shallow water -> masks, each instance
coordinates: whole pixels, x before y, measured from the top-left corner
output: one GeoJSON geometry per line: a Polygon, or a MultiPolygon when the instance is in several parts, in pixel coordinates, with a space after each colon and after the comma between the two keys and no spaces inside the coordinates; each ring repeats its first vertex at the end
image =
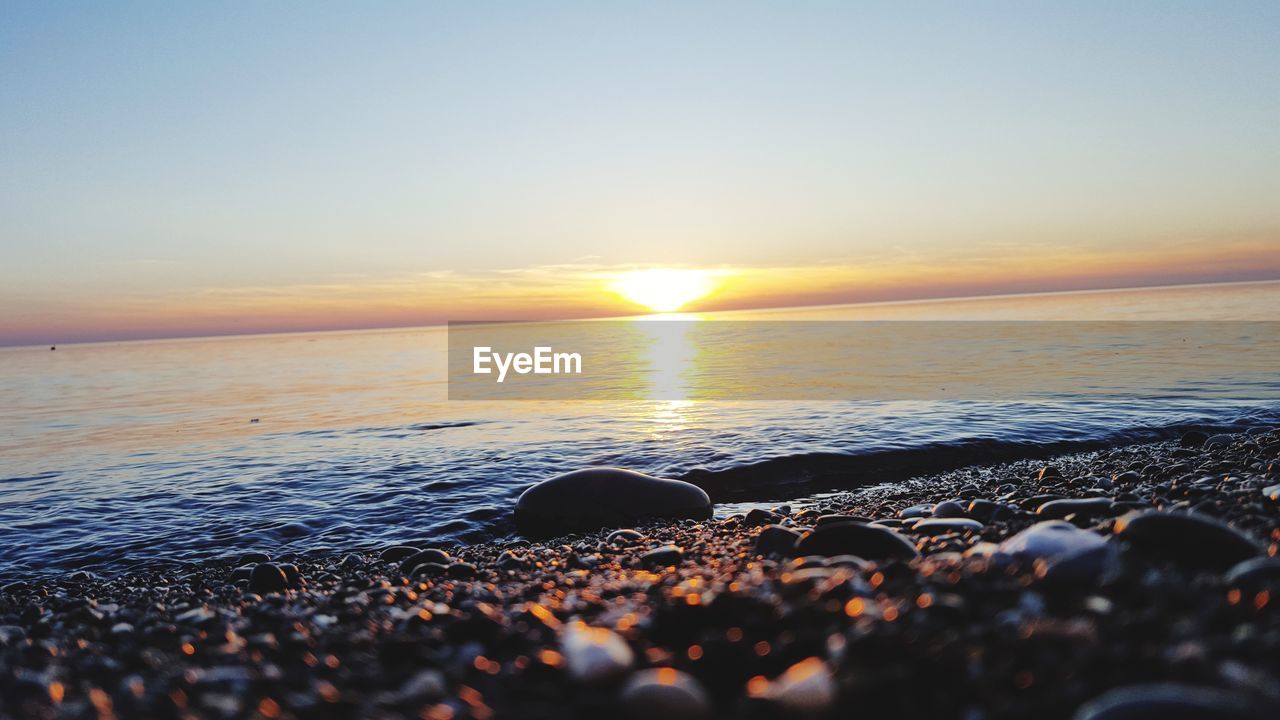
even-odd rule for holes
{"type": "MultiPolygon", "coordinates": [[[[919,468],[928,457],[952,464],[1169,435],[1190,426],[1229,428],[1280,422],[1273,384],[1258,387],[1257,400],[1225,400],[1212,391],[1142,398],[1059,397],[1053,402],[896,401],[778,402],[635,401],[631,402],[447,402],[446,397],[446,329],[417,329],[94,344],[0,350],[0,568],[5,576],[76,567],[120,569],[131,564],[222,557],[253,548],[277,553],[377,546],[394,542],[464,542],[509,535],[509,511],[518,494],[538,479],[590,465],[616,465],[666,476],[719,473],[722,499],[786,497],[846,484],[889,480],[904,467],[919,468]]],[[[1280,303],[1280,282],[889,304],[719,314],[733,319],[1029,319],[1272,320],[1280,303]]]]}

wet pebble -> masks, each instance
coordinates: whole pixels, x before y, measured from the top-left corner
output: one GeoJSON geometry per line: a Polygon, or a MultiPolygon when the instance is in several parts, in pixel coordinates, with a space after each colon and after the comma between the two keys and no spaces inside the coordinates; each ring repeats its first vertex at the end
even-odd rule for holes
{"type": "Polygon", "coordinates": [[[427,563],[442,565],[447,565],[451,560],[450,554],[440,549],[431,548],[422,550],[409,555],[401,560],[399,567],[400,572],[407,574],[412,574],[417,566],[427,563]]]}
{"type": "Polygon", "coordinates": [[[1238,694],[1214,688],[1171,684],[1153,684],[1116,688],[1082,705],[1074,716],[1074,720],[1262,720],[1265,716],[1238,694]]]}
{"type": "Polygon", "coordinates": [[[591,627],[575,622],[562,632],[561,649],[570,675],[579,682],[594,683],[606,680],[623,674],[630,669],[634,661],[634,653],[623,638],[609,629],[591,627]]]}
{"type": "Polygon", "coordinates": [[[837,523],[818,527],[801,538],[796,551],[802,555],[852,555],[870,560],[909,559],[919,556],[919,552],[909,539],[891,529],[867,524],[849,523],[837,523]]]}
{"type": "Polygon", "coordinates": [[[757,539],[755,553],[763,555],[777,555],[788,556],[794,553],[797,544],[802,536],[799,532],[780,525],[769,525],[763,529],[757,539]]]}
{"type": "Polygon", "coordinates": [[[288,586],[288,580],[283,570],[273,563],[264,562],[257,565],[253,570],[249,579],[249,590],[260,595],[264,594],[284,591],[288,586]]]}
{"type": "Polygon", "coordinates": [[[834,703],[837,695],[836,683],[826,663],[815,656],[792,665],[778,677],[750,689],[752,696],[771,702],[787,713],[805,717],[819,715],[830,709],[834,703]]]}
{"type": "Polygon", "coordinates": [[[640,671],[633,674],[624,685],[621,695],[622,704],[628,717],[638,720],[662,719],[667,720],[700,720],[711,716],[712,708],[706,691],[698,680],[687,674],[674,669],[665,667],[640,671]]]}
{"type": "Polygon", "coordinates": [[[683,556],[683,549],[674,545],[665,545],[650,550],[642,554],[639,559],[641,564],[647,566],[669,566],[678,564],[681,560],[683,556]]]}
{"type": "Polygon", "coordinates": [[[952,533],[960,533],[975,532],[980,530],[985,526],[982,522],[967,518],[931,518],[918,521],[909,531],[931,536],[952,533]]]}
{"type": "Polygon", "coordinates": [[[1124,516],[1117,521],[1115,528],[1116,535],[1127,544],[1153,558],[1190,567],[1217,570],[1226,570],[1238,563],[1261,554],[1261,549],[1254,541],[1221,521],[1198,514],[1149,511],[1124,516]]]}

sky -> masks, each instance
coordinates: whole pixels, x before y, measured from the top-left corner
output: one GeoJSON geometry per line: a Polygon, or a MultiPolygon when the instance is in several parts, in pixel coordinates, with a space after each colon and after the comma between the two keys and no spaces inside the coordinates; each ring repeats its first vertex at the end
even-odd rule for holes
{"type": "Polygon", "coordinates": [[[607,289],[611,277],[638,268],[691,268],[714,272],[720,287],[691,310],[1280,278],[1280,2],[503,3],[55,3],[15,0],[0,4],[0,345],[432,323],[453,319],[599,316],[636,311],[607,289]]]}

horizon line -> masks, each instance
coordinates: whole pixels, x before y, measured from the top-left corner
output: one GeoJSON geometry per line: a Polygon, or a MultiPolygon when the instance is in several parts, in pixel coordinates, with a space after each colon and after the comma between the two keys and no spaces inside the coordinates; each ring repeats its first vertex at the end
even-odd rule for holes
{"type": "MultiPolygon", "coordinates": [[[[665,315],[696,313],[725,313],[782,310],[818,309],[851,306],[885,306],[944,301],[973,300],[1051,296],[1123,291],[1139,291],[1184,288],[1280,283],[1280,277],[1265,279],[1236,280],[1124,286],[1091,287],[1033,292],[1014,292],[971,295],[954,295],[924,296],[900,299],[808,304],[739,307],[714,310],[677,311],[669,313],[639,313],[620,315],[594,315],[514,321],[500,319],[492,320],[458,319],[429,323],[378,325],[362,325],[204,334],[180,334],[49,343],[47,347],[98,345],[195,340],[209,340],[318,334],[370,332],[417,329],[446,328],[451,322],[557,322],[583,320],[625,319],[665,315]]],[[[44,343],[10,344],[0,340],[0,350],[14,350],[44,348],[44,343]]]]}

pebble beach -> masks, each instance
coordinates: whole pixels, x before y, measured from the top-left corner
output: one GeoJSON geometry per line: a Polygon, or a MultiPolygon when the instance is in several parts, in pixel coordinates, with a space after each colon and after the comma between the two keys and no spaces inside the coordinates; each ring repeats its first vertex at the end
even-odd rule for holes
{"type": "Polygon", "coordinates": [[[800,718],[875,717],[1089,719],[1165,717],[1276,718],[1280,700],[1280,430],[1265,427],[1229,436],[1189,432],[1179,440],[1132,445],[1041,460],[986,465],[710,518],[644,522],[532,541],[432,547],[409,543],[330,553],[269,556],[266,552],[115,575],[79,571],[11,582],[0,588],[0,717],[13,718],[800,718]]]}

